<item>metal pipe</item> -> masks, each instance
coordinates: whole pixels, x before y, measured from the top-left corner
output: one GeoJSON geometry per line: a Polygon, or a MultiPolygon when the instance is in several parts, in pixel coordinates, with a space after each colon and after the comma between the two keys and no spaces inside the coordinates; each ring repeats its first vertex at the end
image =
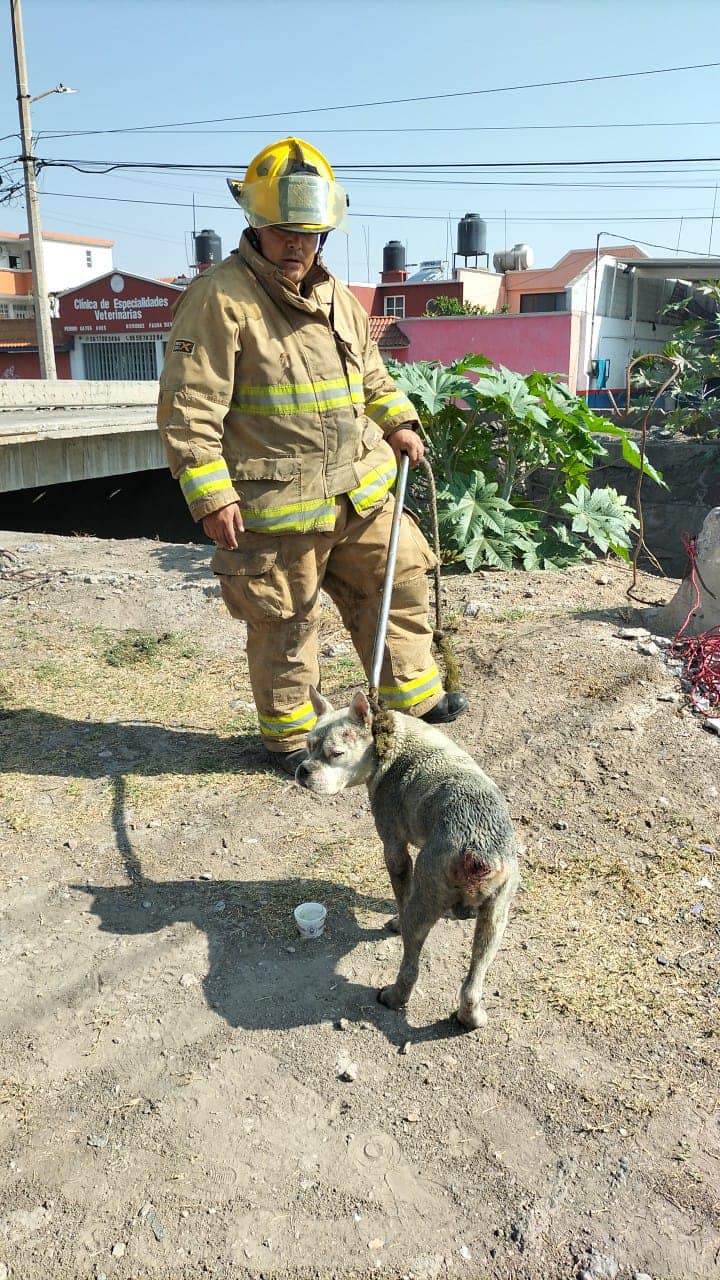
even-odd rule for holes
{"type": "Polygon", "coordinates": [[[409,458],[407,454],[402,454],[395,494],[395,508],[393,514],[381,604],[377,622],[370,679],[370,691],[377,690],[380,678],[394,578],[400,527],[409,467],[409,458]]]}

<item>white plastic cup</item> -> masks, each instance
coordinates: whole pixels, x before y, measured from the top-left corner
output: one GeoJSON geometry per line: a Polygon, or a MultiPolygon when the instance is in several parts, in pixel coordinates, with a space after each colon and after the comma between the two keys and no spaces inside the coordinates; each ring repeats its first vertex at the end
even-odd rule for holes
{"type": "Polygon", "coordinates": [[[312,938],[319,937],[323,932],[327,913],[326,906],[316,902],[306,902],[298,905],[294,911],[294,919],[300,935],[305,938],[312,938]]]}

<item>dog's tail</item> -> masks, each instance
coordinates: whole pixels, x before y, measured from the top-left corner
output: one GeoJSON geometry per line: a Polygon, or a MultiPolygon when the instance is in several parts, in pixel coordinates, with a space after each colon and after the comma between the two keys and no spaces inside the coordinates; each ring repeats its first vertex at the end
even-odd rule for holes
{"type": "Polygon", "coordinates": [[[493,861],[472,846],[467,846],[457,857],[453,870],[453,877],[466,893],[484,895],[494,892],[506,880],[508,872],[506,864],[502,861],[493,861]]]}

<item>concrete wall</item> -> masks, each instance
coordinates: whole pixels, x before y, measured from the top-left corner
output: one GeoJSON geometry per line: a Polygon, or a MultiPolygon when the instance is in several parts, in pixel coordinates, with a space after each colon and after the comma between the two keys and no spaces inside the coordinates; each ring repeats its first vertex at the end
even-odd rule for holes
{"type": "MultiPolygon", "coordinates": [[[[661,472],[669,488],[664,490],[647,477],[643,477],[641,488],[645,542],[669,576],[682,576],[686,568],[687,560],[682,538],[683,532],[698,533],[708,512],[713,508],[720,506],[720,443],[683,438],[655,439],[651,437],[647,445],[647,457],[661,472]]],[[[620,443],[608,437],[602,441],[608,451],[608,458],[599,460],[592,476],[593,488],[610,485],[627,497],[634,507],[638,473],[622,460],[620,443]]],[[[649,569],[650,565],[643,555],[640,562],[642,568],[649,569]]]]}
{"type": "Polygon", "coordinates": [[[369,283],[352,283],[347,286],[361,304],[368,315],[382,315],[382,304],[378,302],[378,285],[369,283]]]}
{"type": "Polygon", "coordinates": [[[155,421],[157,383],[8,380],[0,383],[0,492],[9,492],[167,467],[166,456],[155,421]]]}
{"type": "Polygon", "coordinates": [[[473,305],[484,306],[489,313],[497,310],[504,300],[500,295],[504,284],[504,275],[480,269],[458,268],[456,277],[463,287],[463,301],[473,305]]]}
{"type": "Polygon", "coordinates": [[[483,317],[452,317],[402,320],[398,325],[411,341],[405,357],[410,361],[438,360],[446,364],[471,352],[485,354],[493,363],[501,364],[524,376],[536,370],[559,374],[567,379],[573,392],[577,361],[575,355],[577,318],[567,313],[546,314],[498,315],[483,317]]]}
{"type": "MultiPolygon", "coordinates": [[[[40,364],[37,350],[7,353],[0,351],[0,385],[3,380],[19,379],[24,380],[36,380],[40,378],[40,364]]],[[[70,358],[70,351],[58,352],[56,349],[55,356],[57,377],[64,380],[72,377],[70,358]]]]}
{"type": "Polygon", "coordinates": [[[166,456],[152,415],[143,410],[136,409],[134,414],[127,410],[119,411],[116,423],[96,426],[91,432],[85,427],[79,431],[72,428],[49,435],[38,434],[34,437],[0,439],[0,492],[13,492],[41,487],[158,469],[168,466],[166,456]]]}
{"type": "MultiPolygon", "coordinates": [[[[126,382],[112,381],[74,382],[59,384],[42,380],[24,380],[16,382],[0,382],[0,409],[41,409],[46,406],[93,406],[100,407],[130,405],[156,405],[158,396],[158,382],[126,382]]],[[[0,418],[0,428],[8,420],[0,418]]]]}

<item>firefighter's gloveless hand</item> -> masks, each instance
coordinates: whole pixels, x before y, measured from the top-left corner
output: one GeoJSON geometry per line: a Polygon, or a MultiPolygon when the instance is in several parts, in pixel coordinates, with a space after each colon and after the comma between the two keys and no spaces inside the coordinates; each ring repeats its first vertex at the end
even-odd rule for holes
{"type": "Polygon", "coordinates": [[[415,468],[422,459],[425,451],[424,442],[413,428],[398,427],[387,439],[394,452],[399,464],[402,453],[406,453],[409,458],[411,468],[415,468]]]}
{"type": "Polygon", "coordinates": [[[202,523],[204,531],[208,537],[214,541],[219,548],[234,550],[238,548],[238,537],[245,532],[239,503],[233,503],[210,514],[203,519],[202,523]]]}

